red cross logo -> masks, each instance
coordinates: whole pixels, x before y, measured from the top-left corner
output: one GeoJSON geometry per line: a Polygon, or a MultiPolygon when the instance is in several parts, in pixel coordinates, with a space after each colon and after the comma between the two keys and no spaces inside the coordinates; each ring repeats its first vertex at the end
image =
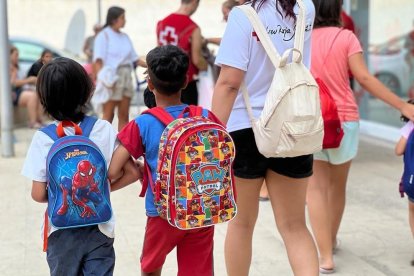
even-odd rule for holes
{"type": "Polygon", "coordinates": [[[160,32],[160,36],[159,38],[160,44],[165,45],[171,44],[177,46],[178,44],[178,37],[175,31],[175,28],[170,26],[167,26],[164,30],[160,32]]]}

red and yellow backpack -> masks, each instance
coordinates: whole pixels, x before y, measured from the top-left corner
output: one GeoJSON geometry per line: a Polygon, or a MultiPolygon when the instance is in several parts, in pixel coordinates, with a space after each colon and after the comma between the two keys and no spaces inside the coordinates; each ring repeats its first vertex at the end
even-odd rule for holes
{"type": "Polygon", "coordinates": [[[235,200],[235,193],[234,180],[232,168],[235,152],[233,141],[223,125],[208,118],[209,111],[195,106],[187,106],[179,117],[175,119],[161,107],[152,108],[144,112],[153,116],[166,126],[160,140],[156,182],[151,179],[151,173],[147,165],[145,178],[141,196],[145,195],[146,188],[149,183],[154,193],[154,202],[160,216],[165,219],[173,226],[183,230],[212,226],[216,224],[226,222],[234,218],[237,212],[235,200]]]}

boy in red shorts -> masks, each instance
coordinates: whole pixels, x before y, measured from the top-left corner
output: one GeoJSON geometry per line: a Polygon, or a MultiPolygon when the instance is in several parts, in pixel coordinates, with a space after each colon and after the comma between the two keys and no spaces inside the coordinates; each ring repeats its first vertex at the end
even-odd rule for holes
{"type": "MultiPolygon", "coordinates": [[[[190,230],[180,230],[170,225],[167,220],[160,218],[154,203],[152,189],[146,189],[146,205],[147,222],[141,259],[141,267],[142,275],[161,275],[161,271],[167,255],[175,248],[177,249],[178,276],[202,276],[213,275],[213,243],[214,227],[209,227],[190,230]]],[[[172,117],[177,118],[187,105],[180,103],[181,90],[187,85],[186,74],[189,62],[188,56],[176,46],[168,45],[158,47],[150,51],[146,57],[148,66],[148,87],[154,93],[157,106],[165,109],[172,117]]],[[[136,159],[144,155],[150,169],[152,178],[155,183],[160,138],[165,126],[153,116],[148,114],[144,114],[139,116],[123,128],[118,135],[120,145],[114,153],[109,170],[109,176],[119,176],[123,166],[131,156],[136,159]]],[[[209,113],[210,119],[215,120],[215,116],[209,113]]]]}

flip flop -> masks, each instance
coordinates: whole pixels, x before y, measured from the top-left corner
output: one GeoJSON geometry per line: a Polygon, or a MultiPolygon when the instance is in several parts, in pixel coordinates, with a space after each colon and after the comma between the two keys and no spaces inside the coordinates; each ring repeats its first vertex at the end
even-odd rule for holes
{"type": "Polygon", "coordinates": [[[333,268],[327,269],[329,268],[324,268],[320,267],[319,270],[320,273],[323,274],[333,274],[335,272],[335,268],[333,268]]]}

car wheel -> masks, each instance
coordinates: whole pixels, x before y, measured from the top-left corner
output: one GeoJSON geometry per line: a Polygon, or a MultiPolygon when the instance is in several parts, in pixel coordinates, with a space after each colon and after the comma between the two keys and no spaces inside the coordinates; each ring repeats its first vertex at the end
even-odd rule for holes
{"type": "Polygon", "coordinates": [[[380,73],[375,75],[383,84],[397,95],[401,97],[402,95],[401,86],[399,81],[397,77],[394,75],[390,73],[380,73]]]}

